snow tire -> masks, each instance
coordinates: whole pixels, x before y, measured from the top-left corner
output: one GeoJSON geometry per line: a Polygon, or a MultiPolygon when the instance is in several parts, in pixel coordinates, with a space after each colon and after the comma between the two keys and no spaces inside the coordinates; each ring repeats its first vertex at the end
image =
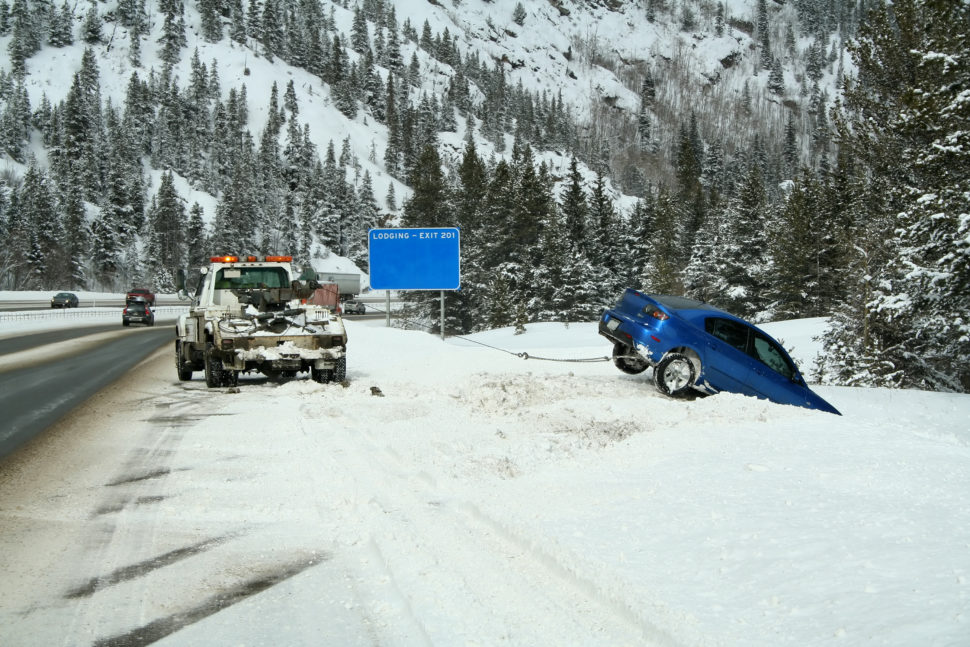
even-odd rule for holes
{"type": "Polygon", "coordinates": [[[654,381],[657,388],[660,392],[673,397],[683,396],[690,390],[696,379],[696,372],[693,362],[685,355],[678,353],[669,353],[663,357],[654,370],[654,381]]]}
{"type": "Polygon", "coordinates": [[[649,368],[649,364],[643,359],[639,357],[634,349],[624,344],[618,342],[614,345],[613,352],[613,362],[616,367],[623,372],[631,375],[635,375],[641,373],[649,368]]]}

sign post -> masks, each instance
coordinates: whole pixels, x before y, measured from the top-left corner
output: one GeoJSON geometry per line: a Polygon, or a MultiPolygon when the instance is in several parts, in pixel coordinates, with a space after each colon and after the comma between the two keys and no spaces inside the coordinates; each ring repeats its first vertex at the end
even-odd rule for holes
{"type": "Polygon", "coordinates": [[[371,288],[386,290],[410,290],[439,291],[441,300],[441,337],[445,336],[444,325],[445,318],[444,291],[460,289],[460,230],[455,227],[445,228],[402,228],[370,229],[369,234],[369,267],[371,288]]]}

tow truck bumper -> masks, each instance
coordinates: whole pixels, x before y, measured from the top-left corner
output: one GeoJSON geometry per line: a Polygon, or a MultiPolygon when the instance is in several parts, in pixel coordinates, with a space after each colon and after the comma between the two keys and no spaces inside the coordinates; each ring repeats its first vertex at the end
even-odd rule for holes
{"type": "Polygon", "coordinates": [[[333,368],[338,358],[345,356],[346,340],[343,336],[327,335],[316,336],[252,337],[225,337],[220,340],[220,351],[224,367],[241,371],[257,370],[261,372],[277,372],[306,371],[311,368],[324,369],[333,368]]]}

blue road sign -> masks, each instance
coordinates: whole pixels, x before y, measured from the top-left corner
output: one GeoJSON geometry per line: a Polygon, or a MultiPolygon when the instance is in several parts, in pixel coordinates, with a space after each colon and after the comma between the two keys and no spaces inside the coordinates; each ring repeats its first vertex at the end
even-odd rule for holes
{"type": "Polygon", "coordinates": [[[369,234],[369,267],[371,288],[382,290],[460,290],[460,237],[458,228],[391,228],[387,229],[370,229],[369,234]]]}

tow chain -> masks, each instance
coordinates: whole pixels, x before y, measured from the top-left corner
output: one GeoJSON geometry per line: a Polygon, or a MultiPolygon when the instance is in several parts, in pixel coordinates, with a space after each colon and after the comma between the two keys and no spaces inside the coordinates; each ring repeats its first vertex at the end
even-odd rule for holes
{"type": "MultiPolygon", "coordinates": [[[[591,363],[608,361],[612,361],[610,357],[605,356],[588,358],[553,358],[537,356],[533,356],[526,352],[515,352],[472,339],[459,335],[450,335],[449,338],[460,339],[466,341],[502,352],[527,360],[531,360],[570,363],[591,363]]],[[[431,326],[401,317],[395,317],[398,319],[412,325],[431,330],[431,326]]],[[[386,312],[372,306],[371,309],[382,314],[387,314],[386,312]]]]}
{"type": "Polygon", "coordinates": [[[515,353],[515,355],[523,359],[532,359],[536,360],[557,362],[588,363],[611,361],[611,358],[605,356],[589,358],[550,358],[530,355],[526,352],[515,353]]]}

